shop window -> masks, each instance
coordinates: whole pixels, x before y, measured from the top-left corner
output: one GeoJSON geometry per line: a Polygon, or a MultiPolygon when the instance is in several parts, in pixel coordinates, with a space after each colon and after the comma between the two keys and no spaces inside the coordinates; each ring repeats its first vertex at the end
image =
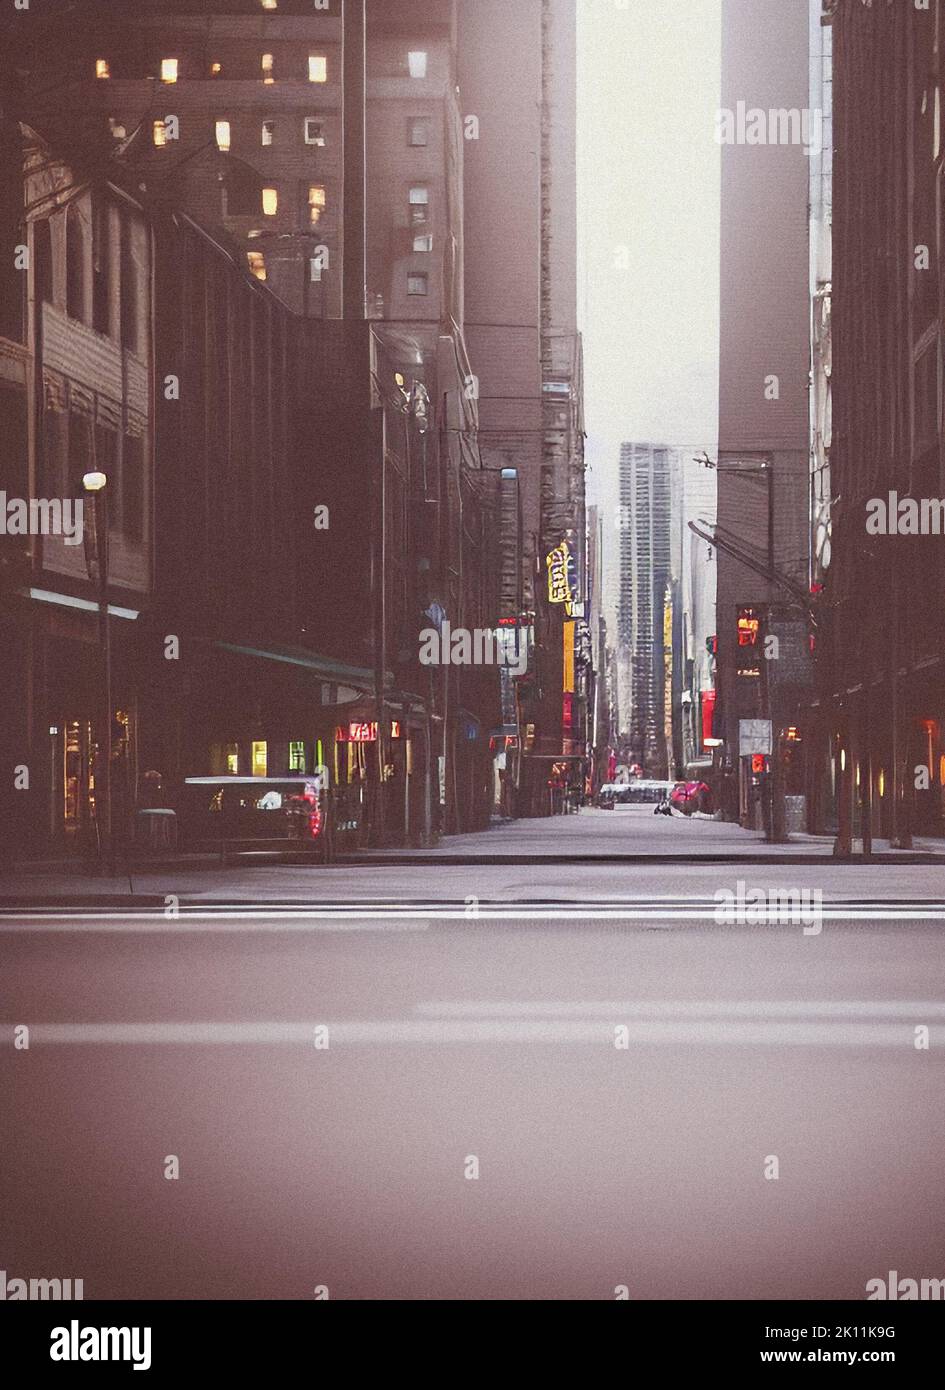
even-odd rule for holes
{"type": "Polygon", "coordinates": [[[304,134],[305,144],[323,147],[327,144],[324,122],[318,118],[306,117],[304,124],[304,134]]]}
{"type": "Polygon", "coordinates": [[[326,83],[328,79],[327,57],[325,55],[316,54],[308,56],[308,80],[313,83],[326,83]]]}
{"type": "Polygon", "coordinates": [[[425,51],[411,51],[408,55],[408,65],[411,78],[421,80],[427,78],[428,64],[428,53],[425,51]]]}
{"type": "Polygon", "coordinates": [[[408,274],[407,292],[409,296],[427,296],[429,283],[427,273],[416,273],[408,274]]]}

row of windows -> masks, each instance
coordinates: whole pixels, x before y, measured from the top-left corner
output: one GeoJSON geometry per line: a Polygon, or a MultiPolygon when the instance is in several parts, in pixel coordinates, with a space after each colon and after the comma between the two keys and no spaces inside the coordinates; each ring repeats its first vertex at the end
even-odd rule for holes
{"type": "MultiPolygon", "coordinates": [[[[329,82],[328,57],[324,54],[309,54],[304,72],[308,82],[322,84],[329,82]]],[[[185,69],[179,57],[161,58],[158,71],[161,82],[172,85],[185,76],[185,69]]],[[[259,77],[267,85],[276,81],[276,68],[274,54],[264,52],[260,59],[259,77]]],[[[95,75],[97,79],[108,80],[112,75],[110,59],[98,58],[95,64],[95,75]]],[[[223,67],[220,62],[211,62],[209,69],[210,77],[223,77],[223,67]]],[[[198,73],[194,72],[190,76],[197,77],[198,73]]],[[[200,76],[206,75],[201,71],[200,76]]]]}
{"type": "MultiPolygon", "coordinates": [[[[304,117],[302,129],[304,144],[323,148],[327,146],[326,121],[316,117],[304,117]]],[[[411,120],[408,124],[407,136],[410,147],[427,147],[429,143],[429,123],[425,118],[411,120]]],[[[213,122],[213,134],[217,148],[223,152],[229,152],[232,144],[232,129],[230,120],[220,119],[213,122]]],[[[272,147],[275,143],[277,122],[271,118],[262,121],[260,128],[260,142],[262,147],[272,147]]],[[[164,148],[168,143],[167,121],[158,119],[152,124],[152,140],[155,147],[164,148]]],[[[124,139],[127,135],[127,125],[109,116],[109,124],[112,135],[117,139],[124,139]]]]}
{"type": "MultiPolygon", "coordinates": [[[[429,293],[429,276],[427,272],[410,271],[407,276],[407,294],[411,297],[427,297],[429,293]]],[[[247,263],[251,274],[264,283],[268,278],[268,272],[265,253],[256,249],[247,251],[247,263]]],[[[313,281],[321,281],[323,266],[321,260],[313,259],[311,263],[313,281]]]]}
{"type": "MultiPolygon", "coordinates": [[[[195,78],[207,76],[220,79],[226,75],[221,61],[211,61],[209,65],[186,62],[176,56],[159,59],[156,75],[166,84],[173,84],[185,77],[195,78]]],[[[303,80],[321,84],[329,82],[329,61],[325,53],[310,53],[301,71],[297,68],[280,68],[279,76],[291,80],[303,80]]],[[[407,64],[410,78],[423,81],[428,75],[428,53],[424,51],[410,51],[407,55],[407,64]]],[[[259,79],[266,84],[274,84],[277,76],[275,54],[262,53],[259,60],[259,79]]],[[[112,60],[106,57],[95,59],[95,77],[101,81],[112,78],[112,60]]],[[[246,70],[241,68],[237,76],[242,77],[246,70]]]]}
{"type": "MultiPolygon", "coordinates": [[[[415,227],[427,226],[429,210],[429,189],[425,186],[414,186],[409,191],[409,213],[411,225],[415,227]]],[[[321,184],[310,184],[307,189],[308,222],[313,226],[317,226],[324,216],[327,205],[326,187],[321,184]]],[[[280,203],[279,188],[273,184],[261,188],[260,209],[264,215],[272,217],[278,214],[280,203]]],[[[417,232],[414,237],[414,252],[432,252],[433,242],[432,233],[417,232]]],[[[238,208],[234,200],[228,207],[228,213],[244,215],[256,210],[252,205],[248,206],[241,203],[238,208]]]]}

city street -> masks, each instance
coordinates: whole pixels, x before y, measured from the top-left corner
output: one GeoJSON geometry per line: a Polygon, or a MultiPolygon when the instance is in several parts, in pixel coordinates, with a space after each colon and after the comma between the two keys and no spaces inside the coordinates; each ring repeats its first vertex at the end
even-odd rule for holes
{"type": "Polygon", "coordinates": [[[11,1277],[83,1278],[85,1298],[240,1298],[337,1299],[613,1299],[624,1285],[631,1299],[862,1299],[871,1277],[941,1277],[945,1216],[940,1199],[945,1006],[943,868],[936,863],[862,866],[817,862],[752,863],[758,837],[709,821],[660,820],[646,806],[518,825],[444,844],[446,862],[306,869],[286,865],[137,875],[135,893],[180,898],[168,908],[4,909],[0,1015],[4,1106],[1,1268],[11,1277]],[[794,920],[723,923],[715,894],[739,883],[824,896],[816,929],[794,920]],[[586,863],[632,843],[641,853],[692,856],[692,863],[586,863]],[[736,854],[741,863],[699,862],[697,854],[736,854]]]}

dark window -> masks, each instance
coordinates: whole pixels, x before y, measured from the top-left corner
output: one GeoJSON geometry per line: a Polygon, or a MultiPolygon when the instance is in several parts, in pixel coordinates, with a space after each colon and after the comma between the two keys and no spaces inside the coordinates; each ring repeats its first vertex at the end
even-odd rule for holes
{"type": "Polygon", "coordinates": [[[77,209],[73,204],[68,211],[66,221],[66,306],[69,317],[81,321],[84,316],[84,243],[80,217],[77,209]]]}
{"type": "Polygon", "coordinates": [[[89,417],[75,410],[70,410],[68,424],[68,496],[84,496],[83,477],[90,471],[91,461],[91,421],[89,417]]]}
{"type": "Polygon", "coordinates": [[[429,122],[423,118],[410,120],[408,131],[409,144],[414,147],[426,147],[429,143],[429,122]]]}
{"type": "Polygon", "coordinates": [[[408,275],[408,286],[407,291],[409,296],[426,296],[428,293],[428,275],[425,273],[412,273],[408,275]]]}
{"type": "Polygon", "coordinates": [[[68,435],[67,431],[68,417],[64,411],[47,406],[44,415],[44,473],[47,495],[65,497],[71,495],[67,465],[67,453],[68,435]]]}
{"type": "Polygon", "coordinates": [[[53,294],[51,229],[49,219],[33,223],[33,259],[34,293],[37,309],[44,302],[52,302],[53,294]]]}
{"type": "Polygon", "coordinates": [[[136,353],[138,342],[138,279],[131,239],[132,229],[130,217],[123,214],[121,226],[120,267],[121,339],[124,349],[136,353]]]}
{"type": "Polygon", "coordinates": [[[96,200],[94,208],[93,233],[93,326],[100,334],[108,334],[109,329],[110,232],[109,221],[109,208],[104,199],[96,200]]]}
{"type": "Polygon", "coordinates": [[[124,440],[121,495],[122,499],[122,530],[130,540],[142,541],[144,532],[144,441],[142,436],[126,434],[124,440]]]}
{"type": "Polygon", "coordinates": [[[0,334],[15,341],[24,341],[24,323],[25,287],[27,281],[26,262],[19,268],[15,262],[22,253],[15,253],[14,248],[26,244],[26,231],[23,222],[23,182],[21,177],[7,176],[18,174],[22,167],[22,149],[18,126],[8,120],[0,129],[0,167],[5,172],[0,182],[0,246],[4,247],[0,267],[0,334]]]}

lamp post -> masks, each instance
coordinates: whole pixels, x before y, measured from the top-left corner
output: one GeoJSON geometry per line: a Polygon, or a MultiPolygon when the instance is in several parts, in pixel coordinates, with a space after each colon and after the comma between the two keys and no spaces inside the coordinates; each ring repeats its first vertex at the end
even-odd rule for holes
{"type": "Polygon", "coordinates": [[[104,694],[104,727],[101,799],[96,785],[96,820],[99,831],[99,851],[103,867],[111,874],[113,866],[113,834],[111,773],[112,751],[112,682],[110,629],[108,603],[109,531],[107,476],[98,469],[84,475],[83,487],[92,502],[95,526],[99,611],[99,634],[103,654],[104,694]]]}

